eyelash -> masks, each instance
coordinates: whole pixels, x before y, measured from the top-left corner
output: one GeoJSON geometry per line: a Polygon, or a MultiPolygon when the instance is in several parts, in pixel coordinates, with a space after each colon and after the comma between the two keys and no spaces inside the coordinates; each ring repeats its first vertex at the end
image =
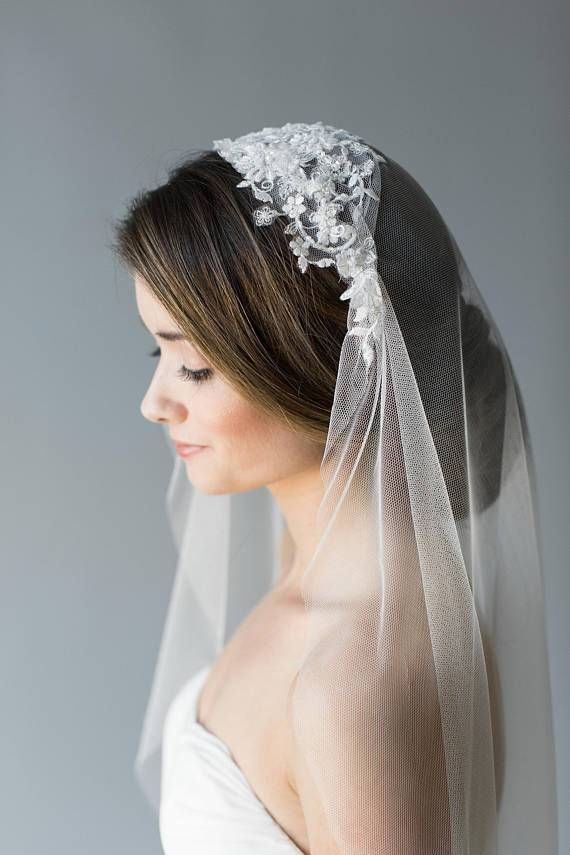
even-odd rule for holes
{"type": "MultiPolygon", "coordinates": [[[[192,381],[196,383],[200,383],[206,381],[209,377],[211,373],[209,369],[201,369],[198,371],[193,371],[183,365],[178,369],[178,374],[184,381],[192,381]]],[[[158,347],[148,354],[153,357],[159,357],[162,351],[158,347]]]]}

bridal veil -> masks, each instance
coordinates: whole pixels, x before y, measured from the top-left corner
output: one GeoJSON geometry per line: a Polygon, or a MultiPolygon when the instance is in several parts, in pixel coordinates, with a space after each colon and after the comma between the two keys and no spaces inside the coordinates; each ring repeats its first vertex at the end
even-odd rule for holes
{"type": "MultiPolygon", "coordinates": [[[[532,453],[520,390],[502,337],[450,231],[429,196],[400,164],[354,134],[319,122],[291,124],[215,141],[213,149],[236,170],[236,194],[250,194],[255,230],[284,228],[301,275],[331,266],[346,286],[347,329],[341,351],[329,429],[321,466],[323,496],[318,519],[318,543],[302,579],[306,635],[290,698],[296,744],[320,801],[323,816],[341,855],[554,855],[557,851],[555,768],[539,530],[532,453]]],[[[170,701],[186,681],[217,655],[246,614],[275,582],[281,547],[289,533],[270,493],[264,488],[237,494],[207,495],[195,490],[176,456],[167,494],[168,513],[178,552],[178,565],[136,761],[140,783],[154,806],[159,805],[162,726],[170,701]]]]}

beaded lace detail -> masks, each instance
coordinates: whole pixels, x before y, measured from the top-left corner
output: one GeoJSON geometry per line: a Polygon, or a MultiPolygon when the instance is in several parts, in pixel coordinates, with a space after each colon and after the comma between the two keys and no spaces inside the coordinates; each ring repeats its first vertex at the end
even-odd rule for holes
{"type": "Polygon", "coordinates": [[[256,198],[264,204],[254,210],[254,221],[257,226],[267,226],[281,216],[289,220],[283,231],[292,236],[289,245],[302,272],[311,264],[322,267],[335,265],[340,277],[349,285],[339,299],[350,299],[354,311],[348,313],[348,334],[360,336],[362,356],[369,367],[373,354],[368,337],[381,335],[384,306],[373,235],[380,198],[380,163],[387,161],[358,137],[317,121],[313,124],[288,123],[281,127],[266,127],[234,139],[226,138],[213,141],[214,149],[244,177],[236,186],[250,188],[256,198]]]}

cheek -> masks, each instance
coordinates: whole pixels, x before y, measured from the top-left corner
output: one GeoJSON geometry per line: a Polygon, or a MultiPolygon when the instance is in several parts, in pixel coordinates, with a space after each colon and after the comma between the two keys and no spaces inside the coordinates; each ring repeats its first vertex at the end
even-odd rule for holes
{"type": "Polygon", "coordinates": [[[277,429],[275,423],[256,407],[229,387],[221,384],[204,395],[200,402],[199,410],[201,429],[200,435],[204,435],[204,442],[212,445],[229,464],[238,466],[243,472],[256,470],[275,453],[277,429]]]}
{"type": "Polygon", "coordinates": [[[322,450],[299,438],[298,434],[245,399],[224,383],[220,383],[201,394],[199,405],[195,402],[194,419],[199,428],[197,434],[205,444],[211,445],[216,452],[214,460],[223,473],[225,489],[251,488],[302,470],[319,462],[322,456],[322,450]]]}
{"type": "Polygon", "coordinates": [[[247,456],[250,451],[260,451],[260,443],[267,441],[267,430],[264,424],[263,418],[252,405],[239,399],[230,399],[226,396],[219,404],[217,411],[209,417],[212,430],[216,437],[223,442],[225,447],[239,457],[247,456]]]}
{"type": "MultiPolygon", "coordinates": [[[[228,386],[222,382],[201,391],[199,401],[194,402],[194,420],[200,423],[203,441],[219,447],[233,447],[258,440],[260,431],[260,419],[258,411],[249,403],[228,386]]],[[[192,410],[190,410],[190,419],[192,419],[192,410]]]]}

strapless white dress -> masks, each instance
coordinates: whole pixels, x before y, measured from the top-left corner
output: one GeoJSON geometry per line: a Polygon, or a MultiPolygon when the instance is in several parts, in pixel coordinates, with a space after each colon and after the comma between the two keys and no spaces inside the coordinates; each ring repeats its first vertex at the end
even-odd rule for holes
{"type": "Polygon", "coordinates": [[[304,855],[273,818],[253,791],[226,744],[197,721],[197,699],[211,666],[207,665],[194,675],[175,696],[167,712],[163,732],[160,811],[159,816],[160,839],[166,855],[304,855]]]}

